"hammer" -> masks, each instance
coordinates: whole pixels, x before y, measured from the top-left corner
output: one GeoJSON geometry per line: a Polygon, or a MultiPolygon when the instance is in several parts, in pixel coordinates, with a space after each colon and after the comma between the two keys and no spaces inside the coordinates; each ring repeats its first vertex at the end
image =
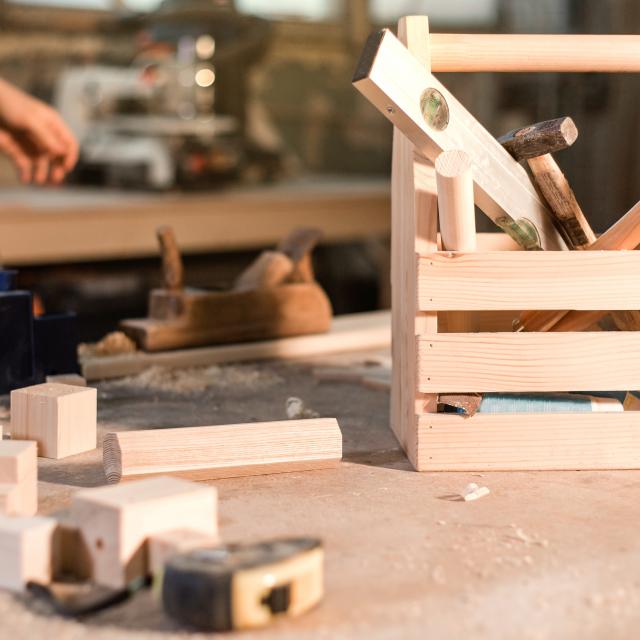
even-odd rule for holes
{"type": "MultiPolygon", "coordinates": [[[[585,217],[564,175],[551,155],[555,151],[567,148],[577,139],[578,131],[570,116],[538,123],[512,131],[498,139],[504,147],[518,162],[526,159],[533,175],[553,214],[563,230],[568,246],[572,249],[612,249],[635,248],[638,237],[639,210],[635,207],[596,242],[596,236],[585,217]]],[[[520,331],[577,331],[587,329],[608,313],[600,311],[569,311],[530,311],[521,313],[516,329],[520,331]]],[[[611,315],[619,330],[640,330],[640,311],[613,311],[611,315]]]]}
{"type": "Polygon", "coordinates": [[[564,117],[538,123],[511,131],[500,138],[498,142],[518,161],[527,160],[530,169],[555,218],[562,230],[569,247],[573,249],[583,249],[595,241],[596,237],[584,215],[567,180],[550,153],[568,148],[577,140],[578,131],[571,117],[564,117]]]}

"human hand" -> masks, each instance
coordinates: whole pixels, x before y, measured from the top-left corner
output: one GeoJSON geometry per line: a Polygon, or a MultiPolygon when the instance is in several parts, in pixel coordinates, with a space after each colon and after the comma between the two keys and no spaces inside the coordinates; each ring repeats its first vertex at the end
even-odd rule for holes
{"type": "Polygon", "coordinates": [[[18,171],[22,182],[28,182],[58,184],[75,165],[78,157],[78,144],[73,135],[56,111],[41,101],[32,97],[0,78],[0,151],[9,157],[18,171]]]}

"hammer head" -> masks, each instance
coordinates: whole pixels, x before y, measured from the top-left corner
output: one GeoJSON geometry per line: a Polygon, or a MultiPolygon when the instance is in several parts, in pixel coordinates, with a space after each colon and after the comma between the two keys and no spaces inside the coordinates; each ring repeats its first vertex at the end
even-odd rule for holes
{"type": "Polygon", "coordinates": [[[571,117],[564,117],[538,123],[513,130],[498,139],[504,148],[518,161],[525,160],[568,148],[574,143],[578,136],[578,131],[571,117]]]}

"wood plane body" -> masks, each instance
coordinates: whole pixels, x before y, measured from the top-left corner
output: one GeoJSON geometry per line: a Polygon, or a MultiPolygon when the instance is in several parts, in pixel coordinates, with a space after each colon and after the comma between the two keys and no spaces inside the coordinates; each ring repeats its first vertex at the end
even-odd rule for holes
{"type": "Polygon", "coordinates": [[[328,297],[320,286],[314,282],[282,284],[278,286],[245,291],[212,291],[200,289],[188,289],[180,290],[158,289],[151,292],[148,318],[123,320],[120,325],[122,330],[146,351],[158,351],[207,345],[261,340],[326,332],[331,326],[332,310],[328,297]]]}

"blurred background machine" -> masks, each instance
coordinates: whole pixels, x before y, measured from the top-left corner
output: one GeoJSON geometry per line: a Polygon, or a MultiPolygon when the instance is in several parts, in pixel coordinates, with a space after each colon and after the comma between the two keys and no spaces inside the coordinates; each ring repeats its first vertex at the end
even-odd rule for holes
{"type": "Polygon", "coordinates": [[[79,139],[81,147],[80,160],[75,176],[77,182],[156,189],[210,187],[220,180],[249,176],[255,179],[274,179],[279,172],[280,151],[254,135],[247,124],[246,103],[247,72],[265,53],[270,29],[266,20],[238,14],[230,3],[195,0],[177,2],[169,0],[144,18],[123,18],[123,28],[135,30],[136,53],[129,66],[82,65],[64,68],[56,83],[54,103],[79,139]]]}

